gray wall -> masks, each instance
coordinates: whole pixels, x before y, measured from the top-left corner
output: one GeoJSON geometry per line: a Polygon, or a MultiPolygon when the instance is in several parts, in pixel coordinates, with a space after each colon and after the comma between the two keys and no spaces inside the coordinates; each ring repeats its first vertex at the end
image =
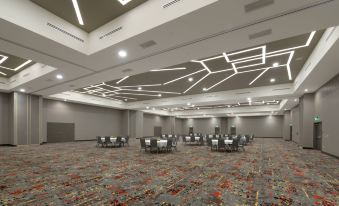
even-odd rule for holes
{"type": "Polygon", "coordinates": [[[322,151],[334,155],[338,157],[339,155],[339,126],[338,122],[339,112],[338,105],[339,107],[339,75],[338,75],[318,90],[315,94],[315,115],[320,116],[322,123],[323,136],[322,143],[322,151]]]}
{"type": "Polygon", "coordinates": [[[122,123],[123,115],[123,111],[119,110],[99,107],[85,105],[66,102],[61,101],[57,101],[44,99],[43,104],[43,131],[44,141],[46,141],[47,131],[47,122],[74,123],[75,123],[75,140],[93,140],[98,135],[102,136],[109,135],[127,135],[123,133],[123,127],[122,123]]]}
{"type": "Polygon", "coordinates": [[[10,94],[4,93],[0,93],[0,144],[12,144],[10,140],[10,130],[9,126],[10,116],[10,94]]]}
{"type": "Polygon", "coordinates": [[[175,118],[175,134],[185,134],[184,129],[183,131],[183,126],[184,120],[179,118],[175,118]]]}
{"type": "Polygon", "coordinates": [[[283,127],[283,136],[284,140],[290,140],[290,126],[292,123],[291,117],[291,113],[290,111],[286,111],[284,114],[283,127]]]}
{"type": "Polygon", "coordinates": [[[282,134],[283,128],[283,116],[277,115],[279,116],[265,116],[243,117],[238,117],[228,118],[228,124],[229,130],[227,131],[230,131],[230,127],[235,126],[237,134],[254,134],[256,138],[257,137],[278,137],[280,138],[284,135],[282,134]]]}
{"type": "Polygon", "coordinates": [[[150,114],[144,113],[143,120],[143,136],[153,136],[154,134],[154,127],[157,126],[162,127],[162,134],[170,134],[171,132],[171,117],[167,116],[163,116],[150,114]]]}
{"type": "Polygon", "coordinates": [[[299,144],[300,134],[300,130],[299,132],[300,128],[299,129],[300,120],[299,122],[300,117],[299,106],[295,107],[291,110],[292,129],[292,141],[294,141],[294,142],[299,144]]]}
{"type": "Polygon", "coordinates": [[[196,118],[194,119],[186,119],[184,120],[183,129],[183,134],[188,134],[189,130],[189,127],[193,127],[193,129],[194,133],[213,134],[215,133],[215,127],[217,126],[221,127],[221,118],[196,118]]]}
{"type": "Polygon", "coordinates": [[[314,100],[314,94],[305,94],[304,96],[300,98],[300,106],[299,104],[300,110],[300,126],[299,124],[300,130],[300,140],[299,144],[304,148],[313,148],[313,130],[314,124],[313,119],[315,111],[314,100]]]}

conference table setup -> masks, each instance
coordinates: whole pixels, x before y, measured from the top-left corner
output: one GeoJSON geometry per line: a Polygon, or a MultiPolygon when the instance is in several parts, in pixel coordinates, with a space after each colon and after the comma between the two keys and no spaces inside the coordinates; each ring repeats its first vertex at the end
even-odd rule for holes
{"type": "Polygon", "coordinates": [[[129,136],[124,137],[116,136],[107,136],[103,137],[101,136],[97,136],[97,146],[108,147],[119,147],[127,145],[129,145],[129,136]]]}
{"type": "Polygon", "coordinates": [[[160,152],[169,152],[173,151],[174,148],[176,150],[177,142],[175,137],[171,135],[170,137],[166,136],[165,138],[164,136],[158,137],[146,137],[140,138],[140,142],[141,150],[143,149],[146,153],[146,151],[159,153],[160,152]]]}

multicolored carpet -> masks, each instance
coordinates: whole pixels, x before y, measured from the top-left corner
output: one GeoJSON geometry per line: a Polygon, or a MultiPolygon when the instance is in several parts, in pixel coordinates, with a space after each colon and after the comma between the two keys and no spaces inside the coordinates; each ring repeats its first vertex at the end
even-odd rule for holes
{"type": "Polygon", "coordinates": [[[299,149],[294,143],[284,141],[280,139],[256,139],[253,143],[245,148],[245,152],[232,153],[222,152],[211,152],[207,146],[191,146],[179,145],[177,152],[158,154],[140,152],[138,143],[124,148],[95,148],[95,142],[84,142],[53,144],[38,146],[0,147],[0,205],[190,205],[194,206],[205,205],[339,205],[339,160],[316,151],[299,149]]]}

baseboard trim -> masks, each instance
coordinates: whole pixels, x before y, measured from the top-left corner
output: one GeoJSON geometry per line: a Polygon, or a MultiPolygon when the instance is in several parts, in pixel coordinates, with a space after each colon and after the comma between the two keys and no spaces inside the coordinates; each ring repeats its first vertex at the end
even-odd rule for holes
{"type": "Polygon", "coordinates": [[[96,141],[96,139],[91,139],[93,140],[75,140],[75,142],[79,142],[90,141],[96,141]]]}
{"type": "Polygon", "coordinates": [[[0,146],[14,147],[18,146],[17,145],[9,144],[0,144],[0,146]]]}
{"type": "Polygon", "coordinates": [[[335,155],[322,151],[320,152],[323,153],[329,156],[333,157],[337,159],[339,159],[339,157],[335,155]]]}
{"type": "Polygon", "coordinates": [[[315,149],[312,147],[302,147],[302,149],[315,149]]]}
{"type": "Polygon", "coordinates": [[[255,136],[254,139],[259,138],[270,138],[279,139],[284,137],[259,137],[255,136]]]}

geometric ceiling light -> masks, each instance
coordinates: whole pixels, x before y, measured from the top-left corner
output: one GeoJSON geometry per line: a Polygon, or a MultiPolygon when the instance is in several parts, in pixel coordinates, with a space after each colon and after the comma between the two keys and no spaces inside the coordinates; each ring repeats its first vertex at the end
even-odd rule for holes
{"type": "MultiPolygon", "coordinates": [[[[293,80],[291,69],[291,65],[295,52],[295,50],[309,46],[316,32],[315,30],[308,35],[306,43],[297,46],[274,50],[267,50],[267,45],[258,46],[253,48],[228,53],[224,52],[221,55],[198,60],[191,60],[190,62],[201,64],[195,71],[191,71],[188,73],[183,73],[182,76],[176,77],[172,79],[167,79],[160,83],[147,85],[133,85],[115,86],[114,91],[119,93],[119,95],[127,95],[158,96],[155,94],[149,94],[147,93],[170,94],[185,94],[197,86],[201,86],[200,91],[205,92],[210,90],[218,86],[232,78],[241,74],[244,74],[258,72],[257,76],[248,84],[251,85],[266,73],[272,69],[286,69],[289,81],[293,80]],[[169,88],[166,86],[172,84],[184,79],[194,83],[187,88],[183,88],[181,93],[175,92],[150,91],[144,88],[150,86],[164,87],[165,90],[169,88]],[[225,67],[220,70],[211,70],[209,61],[217,60],[220,61],[226,62],[225,67]],[[223,79],[217,81],[207,87],[203,87],[202,82],[205,79],[213,79],[217,75],[224,76],[223,79]],[[279,62],[269,63],[273,60],[278,59],[283,58],[279,62]],[[138,91],[138,87],[142,87],[142,90],[138,91]],[[196,78],[197,74],[199,74],[200,78],[196,78]]],[[[169,73],[176,70],[189,70],[184,67],[174,68],[158,69],[151,70],[151,72],[163,72],[167,71],[169,73]]],[[[88,87],[84,91],[79,92],[81,93],[100,92],[100,89],[106,89],[106,87],[97,85],[99,87],[88,87]]],[[[125,80],[129,77],[127,76],[114,83],[118,84],[125,80]]],[[[268,80],[272,83],[274,83],[276,79],[272,78],[268,80]]]]}
{"type": "Polygon", "coordinates": [[[84,25],[84,24],[81,14],[77,0],[72,0],[73,6],[75,10],[78,21],[80,25],[84,25]]]}
{"type": "Polygon", "coordinates": [[[117,0],[123,5],[125,5],[131,1],[132,0],[117,0]]]}

